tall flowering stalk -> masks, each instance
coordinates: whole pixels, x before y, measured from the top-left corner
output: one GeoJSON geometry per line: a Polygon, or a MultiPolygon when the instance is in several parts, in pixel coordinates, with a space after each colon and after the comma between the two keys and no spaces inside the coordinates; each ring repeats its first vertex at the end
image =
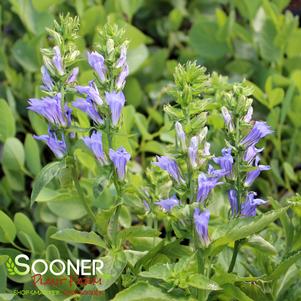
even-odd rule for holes
{"type": "MultiPolygon", "coordinates": [[[[271,129],[266,122],[260,121],[252,121],[253,108],[249,90],[239,85],[234,85],[233,91],[224,95],[223,103],[224,105],[221,110],[225,125],[227,143],[233,148],[233,155],[234,159],[232,176],[226,178],[229,187],[228,194],[232,218],[241,217],[255,216],[257,206],[267,203],[260,199],[255,199],[256,192],[249,192],[248,189],[263,170],[270,170],[269,166],[259,164],[260,158],[259,153],[264,150],[256,147],[262,138],[272,133],[271,129]]],[[[233,256],[229,268],[229,273],[233,270],[238,252],[240,241],[235,241],[233,256]]]]}
{"type": "Polygon", "coordinates": [[[122,117],[122,110],[126,100],[122,91],[129,71],[126,60],[127,42],[124,38],[123,31],[114,26],[107,25],[99,32],[100,42],[96,50],[88,51],[86,58],[95,75],[86,85],[79,85],[77,79],[79,68],[75,66],[79,53],[75,45],[79,26],[78,18],[72,18],[68,16],[60,18],[60,23],[55,22],[53,29],[48,29],[51,40],[54,44],[50,49],[42,49],[44,64],[41,69],[42,75],[42,83],[41,90],[46,96],[39,99],[35,98],[30,99],[28,109],[44,117],[49,125],[49,133],[41,136],[34,136],[37,140],[44,141],[58,159],[65,159],[66,165],[71,167],[74,186],[92,222],[96,225],[96,214],[93,209],[80,182],[80,171],[77,157],[74,151],[74,145],[79,137],[88,151],[92,153],[100,166],[111,171],[111,180],[114,184],[117,193],[116,210],[113,220],[115,236],[118,232],[118,217],[122,195],[122,188],[126,178],[127,164],[131,156],[124,147],[116,148],[112,141],[113,136],[118,132],[122,117]],[[90,128],[81,128],[77,111],[83,112],[89,118],[90,128]]]}

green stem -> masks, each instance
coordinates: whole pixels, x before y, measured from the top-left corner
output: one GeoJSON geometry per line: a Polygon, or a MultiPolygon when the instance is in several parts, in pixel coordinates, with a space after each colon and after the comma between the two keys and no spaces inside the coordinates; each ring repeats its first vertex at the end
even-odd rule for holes
{"type": "Polygon", "coordinates": [[[228,270],[228,273],[231,273],[233,271],[236,261],[239,249],[240,243],[242,241],[238,240],[236,241],[235,241],[233,254],[232,257],[228,270]]]}
{"type": "Polygon", "coordinates": [[[72,171],[74,184],[79,196],[81,201],[87,212],[87,213],[93,222],[94,223],[96,223],[96,218],[84,195],[84,193],[82,187],[81,187],[78,179],[78,175],[77,171],[76,164],[75,160],[73,160],[73,166],[72,171]]]}

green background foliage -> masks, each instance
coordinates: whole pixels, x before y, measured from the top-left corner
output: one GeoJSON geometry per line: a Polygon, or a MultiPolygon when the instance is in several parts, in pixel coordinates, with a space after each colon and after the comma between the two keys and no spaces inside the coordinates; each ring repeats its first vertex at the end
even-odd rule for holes
{"type": "MultiPolygon", "coordinates": [[[[130,188],[125,194],[119,221],[124,229],[117,236],[118,245],[132,244],[132,250],[110,250],[103,258],[108,276],[98,289],[111,289],[101,300],[141,300],[141,294],[147,300],[189,300],[180,293],[189,287],[213,292],[210,300],[233,300],[233,296],[240,300],[301,300],[300,265],[301,232],[299,198],[301,173],[301,30],[298,17],[292,14],[287,0],[190,0],[159,0],[155,1],[135,0],[90,1],[86,0],[3,0],[0,5],[0,138],[1,160],[0,201],[0,293],[12,291],[11,279],[16,284],[15,288],[31,289],[30,276],[7,274],[5,267],[7,259],[23,252],[31,253],[32,258],[61,259],[76,258],[80,256],[101,256],[96,247],[103,248],[105,244],[95,232],[89,232],[91,224],[75,190],[70,188],[71,174],[62,162],[51,163],[40,174],[42,167],[52,160],[53,156],[42,144],[33,139],[32,134],[45,134],[48,126],[43,119],[26,109],[29,97],[41,96],[39,89],[41,81],[40,68],[42,61],[40,49],[51,45],[45,30],[59,14],[79,15],[81,25],[77,45],[81,53],[79,83],[86,84],[93,74],[85,59],[85,52],[98,42],[95,27],[101,27],[107,22],[116,24],[125,29],[125,36],[129,40],[128,61],[130,72],[124,91],[127,101],[123,114],[122,134],[113,143],[115,147],[124,145],[136,161],[130,164],[130,188]],[[254,97],[255,119],[268,121],[275,132],[265,142],[262,161],[271,165],[271,171],[261,176],[254,188],[269,201],[271,212],[258,217],[249,224],[231,224],[225,231],[222,221],[214,220],[215,232],[211,234],[214,239],[209,252],[217,254],[216,273],[212,279],[201,279],[191,265],[196,259],[188,247],[163,240],[157,231],[147,226],[130,226],[144,222],[144,208],[136,193],[144,182],[141,170],[147,167],[153,155],[163,155],[174,138],[174,132],[170,130],[170,120],[163,111],[163,106],[173,101],[169,93],[173,88],[173,77],[176,65],[194,59],[210,72],[217,72],[228,77],[230,82],[245,81],[245,85],[253,89],[254,97]],[[249,236],[239,256],[236,273],[245,277],[222,272],[230,263],[233,241],[249,236]],[[177,279],[178,287],[169,293],[158,287],[158,280],[167,289],[175,285],[177,279]],[[288,199],[294,206],[286,212],[288,199]],[[190,265],[184,261],[187,257],[191,258],[190,265]],[[220,246],[230,245],[220,252],[220,246]],[[116,293],[122,285],[123,291],[116,293]]],[[[97,227],[103,235],[111,235],[109,222],[113,212],[113,192],[105,186],[105,175],[99,176],[99,169],[91,155],[80,148],[76,150],[76,156],[85,169],[82,183],[93,206],[99,210],[96,219],[97,227]],[[96,186],[87,176],[88,172],[99,179],[96,186]]],[[[223,145],[223,137],[219,130],[224,127],[223,119],[213,106],[209,119],[209,135],[218,147],[223,145]]],[[[214,215],[224,214],[224,222],[227,217],[223,196],[216,192],[214,215]]],[[[78,114],[81,125],[87,124],[86,116],[78,114]]],[[[227,88],[226,82],[218,84],[217,91],[227,88]]],[[[97,300],[90,297],[78,297],[80,301],[97,300]]],[[[51,300],[64,300],[60,297],[45,296],[51,300]]],[[[211,97],[219,97],[218,92],[211,97]]]]}

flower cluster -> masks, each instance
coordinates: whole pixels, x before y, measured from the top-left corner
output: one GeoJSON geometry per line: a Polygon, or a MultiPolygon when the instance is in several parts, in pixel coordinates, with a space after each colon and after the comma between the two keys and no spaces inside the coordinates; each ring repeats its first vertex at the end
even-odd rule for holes
{"type": "MultiPolygon", "coordinates": [[[[108,59],[104,55],[96,51],[88,52],[87,57],[88,62],[95,72],[97,78],[89,82],[86,86],[77,84],[77,78],[79,71],[79,67],[72,67],[78,54],[72,42],[77,36],[69,26],[73,24],[73,30],[78,30],[77,22],[68,16],[61,19],[61,26],[57,25],[59,30],[49,30],[49,34],[53,36],[57,44],[51,49],[42,49],[44,64],[41,69],[42,75],[42,91],[48,95],[40,99],[34,98],[29,99],[28,109],[42,116],[49,122],[49,135],[33,136],[38,140],[44,141],[58,159],[62,158],[71,150],[69,137],[74,138],[73,128],[79,127],[76,121],[76,114],[72,117],[72,110],[66,98],[66,94],[76,92],[82,96],[72,102],[73,109],[84,112],[94,124],[91,136],[85,136],[81,139],[102,165],[108,164],[108,158],[114,166],[119,180],[124,180],[126,171],[126,164],[130,159],[130,155],[122,146],[114,151],[109,140],[109,148],[107,156],[103,146],[103,131],[117,130],[120,121],[122,109],[125,104],[125,97],[122,91],[129,71],[126,61],[127,49],[127,41],[116,47],[113,57],[111,52],[108,59]],[[63,43],[64,30],[73,35],[63,43]]],[[[106,137],[110,138],[107,132],[106,137]]]]}
{"type": "MultiPolygon", "coordinates": [[[[224,119],[226,131],[226,146],[222,148],[220,157],[210,153],[210,143],[206,141],[208,130],[206,126],[195,130],[191,130],[194,120],[202,116],[195,117],[195,106],[193,113],[189,114],[189,103],[184,103],[182,107],[184,116],[170,106],[167,107],[169,114],[174,118],[175,140],[175,147],[173,151],[169,152],[171,155],[158,156],[153,164],[168,174],[173,183],[170,190],[172,196],[161,198],[153,203],[170,215],[177,214],[174,208],[181,210],[181,205],[189,204],[193,211],[192,217],[197,235],[204,246],[209,245],[208,226],[210,213],[207,207],[209,197],[214,188],[224,184],[227,188],[232,217],[255,216],[257,206],[265,204],[264,200],[257,198],[255,193],[247,190],[263,170],[270,170],[269,166],[260,164],[260,154],[264,149],[255,147],[260,140],[272,132],[270,127],[263,121],[252,121],[253,109],[249,98],[242,94],[242,102],[236,94],[236,87],[233,86],[233,91],[227,95],[232,105],[221,107],[221,114],[224,119]],[[250,128],[249,132],[245,135],[244,128],[250,128]]],[[[162,195],[166,196],[166,191],[161,191],[162,195]]]]}

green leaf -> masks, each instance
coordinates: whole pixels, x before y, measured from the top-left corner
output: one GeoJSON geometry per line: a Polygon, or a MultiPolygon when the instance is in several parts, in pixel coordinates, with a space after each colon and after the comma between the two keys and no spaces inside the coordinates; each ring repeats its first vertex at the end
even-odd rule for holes
{"type": "Polygon", "coordinates": [[[155,237],[161,234],[160,233],[158,230],[143,226],[134,226],[127,229],[124,229],[119,232],[117,236],[117,238],[122,244],[122,241],[132,239],[130,238],[137,237],[155,237]]]}
{"type": "Polygon", "coordinates": [[[32,251],[35,252],[39,253],[43,253],[45,246],[44,242],[41,238],[36,232],[32,223],[28,217],[22,213],[18,212],[14,217],[14,223],[16,227],[18,239],[22,242],[23,245],[30,249],[32,248],[32,251]],[[30,242],[28,242],[28,238],[30,238],[30,242]],[[28,236],[26,237],[25,235],[24,237],[24,233],[28,236]]]}
{"type": "Polygon", "coordinates": [[[81,17],[81,21],[80,32],[81,35],[92,34],[94,34],[95,30],[96,27],[102,24],[102,25],[106,22],[106,17],[104,8],[100,5],[94,5],[88,8],[87,8],[81,17]]]}
{"type": "Polygon", "coordinates": [[[125,269],[127,262],[125,254],[121,251],[112,252],[111,250],[105,257],[100,257],[104,264],[104,269],[103,267],[102,271],[104,275],[99,275],[102,279],[102,280],[101,284],[97,285],[98,290],[105,290],[115,283],[120,276],[124,269],[125,269]]]}
{"type": "MultiPolygon", "coordinates": [[[[219,237],[214,240],[209,247],[208,254],[214,254],[218,253],[220,247],[224,246],[231,242],[245,238],[251,235],[259,232],[277,219],[281,217],[282,215],[289,207],[282,207],[284,208],[274,210],[258,216],[254,217],[246,217],[237,219],[230,221],[228,225],[223,225],[220,230],[223,234],[219,237]]],[[[217,233],[219,232],[217,229],[217,233]]]]}
{"type": "Polygon", "coordinates": [[[106,245],[104,241],[94,232],[93,231],[89,232],[82,231],[78,231],[74,229],[62,229],[64,230],[60,230],[51,236],[52,239],[55,239],[63,241],[70,243],[77,243],[90,244],[101,247],[102,248],[106,248],[106,245]]]}
{"type": "Polygon", "coordinates": [[[41,34],[45,32],[45,28],[51,26],[53,19],[53,18],[48,11],[46,12],[37,12],[34,8],[31,0],[10,0],[11,6],[12,4],[12,9],[19,17],[23,23],[30,32],[35,34],[37,35],[41,34]]]}
{"type": "Polygon", "coordinates": [[[149,152],[154,154],[163,155],[164,155],[166,151],[165,149],[165,145],[156,141],[149,141],[144,144],[142,144],[141,149],[141,151],[145,152],[149,152]]]}
{"type": "Polygon", "coordinates": [[[15,136],[16,130],[15,121],[12,110],[8,104],[4,99],[0,99],[0,110],[1,114],[0,123],[0,141],[4,142],[7,138],[15,136]]]}
{"type": "Polygon", "coordinates": [[[152,138],[151,134],[148,133],[147,122],[146,117],[140,113],[135,113],[134,117],[135,123],[144,139],[149,140],[152,138]]]}
{"type": "Polygon", "coordinates": [[[269,108],[271,109],[275,106],[281,103],[283,99],[284,95],[284,90],[281,88],[276,88],[271,90],[266,94],[268,94],[269,108]]]}
{"type": "Polygon", "coordinates": [[[232,299],[234,295],[236,297],[234,298],[240,301],[255,301],[249,297],[242,291],[237,287],[231,284],[226,284],[222,286],[223,290],[223,291],[221,295],[224,296],[224,295],[231,298],[232,299]]]}
{"type": "Polygon", "coordinates": [[[276,248],[262,237],[259,235],[253,235],[247,240],[246,244],[264,253],[273,255],[277,255],[278,252],[277,252],[276,248]]]}
{"type": "Polygon", "coordinates": [[[292,181],[296,182],[298,181],[297,179],[297,175],[295,173],[293,168],[290,163],[286,162],[284,162],[283,165],[284,171],[287,177],[292,181]]]}
{"type": "Polygon", "coordinates": [[[130,74],[132,74],[136,72],[144,62],[147,58],[149,54],[148,48],[143,44],[142,44],[136,48],[132,49],[129,49],[127,57],[127,62],[129,66],[129,70],[130,74]]]}
{"type": "Polygon", "coordinates": [[[2,163],[5,168],[11,171],[16,171],[20,172],[24,167],[25,157],[24,149],[22,143],[16,138],[8,138],[5,142],[3,150],[2,163]]]}
{"type": "Polygon", "coordinates": [[[1,265],[6,262],[9,257],[6,255],[0,255],[0,265],[1,265]]]}
{"type": "Polygon", "coordinates": [[[209,279],[203,275],[201,274],[192,274],[186,279],[185,284],[199,289],[211,291],[219,290],[221,289],[217,283],[209,279]]]}
{"type": "Polygon", "coordinates": [[[226,36],[223,40],[218,35],[218,31],[219,29],[217,23],[208,19],[201,17],[193,26],[189,34],[189,40],[192,47],[201,58],[208,60],[217,60],[223,57],[230,52],[230,50],[226,42],[226,36]]]}
{"type": "Polygon", "coordinates": [[[182,301],[186,300],[187,301],[191,300],[192,301],[193,299],[185,297],[186,298],[177,297],[170,294],[168,294],[164,292],[157,286],[156,287],[146,282],[139,281],[130,287],[120,292],[116,295],[112,301],[142,301],[140,300],[147,301],[176,301],[174,300],[182,301]]]}
{"type": "Polygon", "coordinates": [[[41,169],[42,167],[41,168],[40,154],[39,147],[36,141],[32,136],[31,134],[27,134],[26,136],[24,145],[25,149],[25,159],[27,168],[35,175],[37,175],[41,169]]]}
{"type": "Polygon", "coordinates": [[[285,274],[288,269],[301,258],[301,252],[300,250],[295,253],[295,254],[290,256],[282,261],[271,274],[265,277],[264,280],[270,281],[272,280],[274,281],[285,274]]]}
{"type": "Polygon", "coordinates": [[[16,235],[16,228],[13,222],[10,218],[10,217],[6,215],[3,211],[0,211],[0,242],[6,243],[15,241],[14,240],[16,235]]]}
{"type": "Polygon", "coordinates": [[[56,161],[58,162],[53,162],[43,167],[43,168],[39,173],[33,183],[33,186],[31,196],[31,203],[33,203],[36,199],[43,187],[45,187],[52,179],[56,177],[63,168],[65,168],[65,162],[63,161],[56,161]]]}

